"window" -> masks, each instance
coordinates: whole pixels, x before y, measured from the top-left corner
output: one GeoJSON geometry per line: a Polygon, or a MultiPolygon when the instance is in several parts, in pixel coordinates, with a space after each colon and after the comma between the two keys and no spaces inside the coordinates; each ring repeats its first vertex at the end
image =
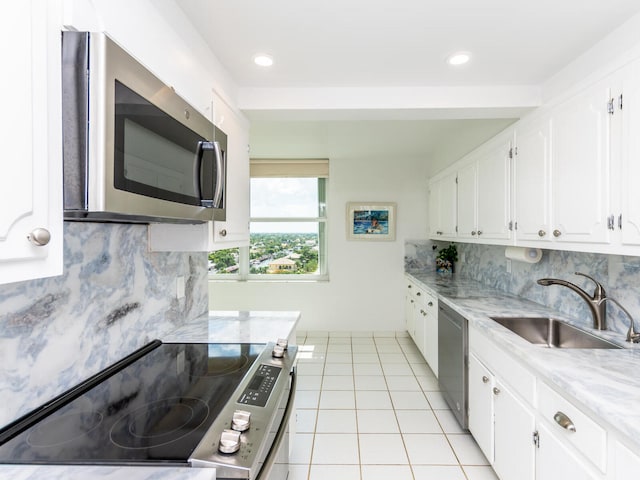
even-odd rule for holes
{"type": "Polygon", "coordinates": [[[328,159],[289,160],[251,159],[250,246],[213,252],[209,256],[211,274],[219,278],[296,280],[327,278],[326,221],[326,188],[328,172],[328,159]]]}

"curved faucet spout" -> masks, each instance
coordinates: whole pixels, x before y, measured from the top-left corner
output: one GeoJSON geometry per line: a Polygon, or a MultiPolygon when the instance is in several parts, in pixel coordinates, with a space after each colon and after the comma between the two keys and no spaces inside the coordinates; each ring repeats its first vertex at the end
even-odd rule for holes
{"type": "Polygon", "coordinates": [[[578,286],[565,280],[552,278],[544,278],[537,280],[538,284],[543,286],[558,285],[568,288],[578,294],[587,304],[593,318],[593,328],[600,330],[606,330],[606,303],[602,300],[606,298],[606,293],[602,285],[590,276],[578,272],[574,272],[578,275],[584,276],[592,280],[596,285],[594,294],[590,295],[578,286]]]}

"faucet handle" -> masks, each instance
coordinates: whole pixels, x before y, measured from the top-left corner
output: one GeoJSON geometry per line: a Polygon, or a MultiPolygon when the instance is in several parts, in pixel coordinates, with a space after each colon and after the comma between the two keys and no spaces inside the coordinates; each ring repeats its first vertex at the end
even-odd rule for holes
{"type": "Polygon", "coordinates": [[[598,300],[602,299],[606,297],[606,293],[604,288],[601,283],[596,280],[592,277],[586,274],[579,272],[575,272],[576,275],[579,275],[587,278],[594,282],[596,285],[593,296],[594,300],[598,300]]]}

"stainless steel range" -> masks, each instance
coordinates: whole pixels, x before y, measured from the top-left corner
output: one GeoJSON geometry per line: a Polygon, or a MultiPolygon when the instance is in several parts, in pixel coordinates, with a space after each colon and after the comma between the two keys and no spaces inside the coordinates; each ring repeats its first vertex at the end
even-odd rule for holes
{"type": "Polygon", "coordinates": [[[0,431],[0,463],[20,464],[129,465],[154,465],[216,468],[216,479],[286,479],[288,472],[288,423],[295,393],[295,371],[293,367],[297,350],[280,340],[269,344],[202,344],[153,342],[83,383],[39,408],[0,431]]]}

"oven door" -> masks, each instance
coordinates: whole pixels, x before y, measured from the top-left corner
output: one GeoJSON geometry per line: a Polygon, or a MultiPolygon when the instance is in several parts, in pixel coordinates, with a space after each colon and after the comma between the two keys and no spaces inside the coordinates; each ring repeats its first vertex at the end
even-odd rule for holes
{"type": "Polygon", "coordinates": [[[262,467],[255,480],[286,480],[289,473],[289,424],[294,408],[294,404],[296,388],[296,370],[294,366],[290,374],[291,381],[288,394],[282,396],[278,409],[279,422],[276,422],[277,429],[275,429],[274,434],[271,441],[273,442],[262,467]]]}

